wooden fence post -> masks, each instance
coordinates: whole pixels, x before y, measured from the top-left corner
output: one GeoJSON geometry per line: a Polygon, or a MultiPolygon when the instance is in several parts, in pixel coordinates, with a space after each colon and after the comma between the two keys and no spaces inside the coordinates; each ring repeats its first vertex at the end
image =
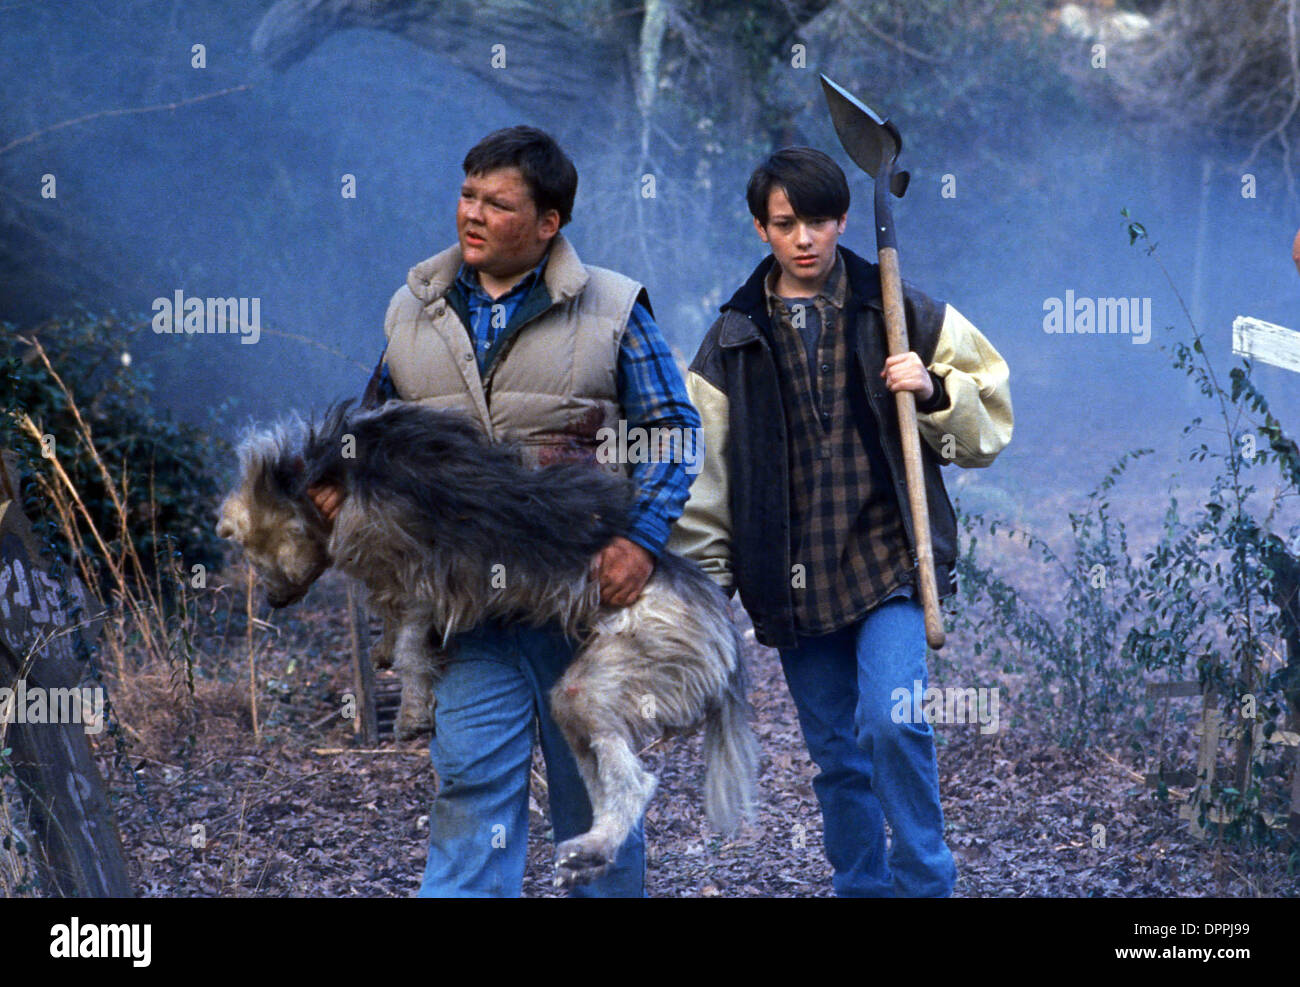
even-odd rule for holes
{"type": "MultiPolygon", "coordinates": [[[[0,710],[7,720],[5,745],[12,748],[11,763],[35,843],[33,856],[37,877],[46,893],[54,896],[129,897],[133,894],[116,822],[86,732],[104,729],[102,695],[98,704],[99,720],[87,719],[81,682],[84,670],[75,657],[69,615],[60,604],[60,586],[42,567],[30,525],[15,498],[0,502],[0,697],[0,710]]],[[[90,599],[74,576],[69,583],[82,603],[82,616],[88,616],[90,599]]],[[[9,475],[4,482],[9,494],[17,493],[17,483],[9,475]]]]}
{"type": "Polygon", "coordinates": [[[370,634],[367,614],[353,582],[350,578],[347,582],[347,616],[354,674],[354,681],[357,692],[357,715],[354,731],[365,749],[377,746],[379,734],[376,697],[376,675],[370,656],[370,634]]]}

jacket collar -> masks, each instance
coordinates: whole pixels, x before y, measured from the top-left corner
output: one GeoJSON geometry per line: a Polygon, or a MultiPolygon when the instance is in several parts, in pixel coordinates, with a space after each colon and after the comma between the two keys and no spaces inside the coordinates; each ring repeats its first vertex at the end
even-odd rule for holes
{"type": "MultiPolygon", "coordinates": [[[[770,333],[771,326],[767,308],[765,280],[776,260],[770,253],[755,269],[748,279],[720,309],[725,314],[730,310],[745,318],[726,318],[719,333],[719,345],[727,348],[740,346],[757,340],[770,333]]],[[[881,309],[881,292],[877,267],[843,246],[837,248],[844,261],[848,284],[845,312],[853,312],[866,305],[881,309]]]]}
{"type": "MultiPolygon", "coordinates": [[[[543,280],[553,304],[561,303],[578,295],[586,284],[589,276],[573,247],[561,233],[557,233],[550,246],[549,257],[543,272],[543,280]]],[[[407,278],[407,286],[415,297],[427,305],[445,296],[455,281],[463,260],[458,243],[411,268],[407,278]]]]}
{"type": "MultiPolygon", "coordinates": [[[[827,279],[812,300],[822,299],[835,308],[842,308],[848,300],[847,296],[848,286],[845,272],[846,266],[843,256],[837,252],[836,260],[827,279]]],[[[775,264],[769,266],[768,272],[764,279],[765,303],[770,314],[776,311],[778,306],[788,308],[788,303],[776,292],[779,281],[779,272],[775,264]]]]}

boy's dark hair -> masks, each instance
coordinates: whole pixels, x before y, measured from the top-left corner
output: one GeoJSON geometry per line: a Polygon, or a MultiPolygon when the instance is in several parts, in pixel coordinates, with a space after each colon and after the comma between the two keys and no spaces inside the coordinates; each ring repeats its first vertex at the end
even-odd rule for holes
{"type": "Polygon", "coordinates": [[[518,125],[491,132],[469,150],[462,164],[466,176],[478,175],[501,168],[514,166],[519,168],[528,187],[539,215],[550,209],[558,210],[561,227],[571,219],[578,178],[574,164],[550,135],[534,126],[518,125]]]}
{"type": "Polygon", "coordinates": [[[746,196],[750,212],[764,227],[769,223],[768,204],[772,189],[779,186],[783,188],[797,216],[808,219],[839,218],[847,213],[850,203],[850,192],[844,172],[827,154],[809,147],[788,147],[774,152],[756,168],[749,181],[746,196]]]}

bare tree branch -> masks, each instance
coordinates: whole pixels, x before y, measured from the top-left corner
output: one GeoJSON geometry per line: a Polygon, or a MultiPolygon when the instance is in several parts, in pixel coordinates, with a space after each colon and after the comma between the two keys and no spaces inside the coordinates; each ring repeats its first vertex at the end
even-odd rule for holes
{"type": "Polygon", "coordinates": [[[0,147],[0,155],[17,147],[31,142],[44,135],[97,119],[178,109],[182,107],[253,88],[250,83],[178,101],[150,106],[104,110],[60,122],[19,137],[0,147]]]}

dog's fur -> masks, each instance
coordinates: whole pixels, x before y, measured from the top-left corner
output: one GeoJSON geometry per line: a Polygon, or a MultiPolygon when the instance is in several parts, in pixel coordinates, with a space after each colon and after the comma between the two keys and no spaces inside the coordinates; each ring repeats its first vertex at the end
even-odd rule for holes
{"type": "Polygon", "coordinates": [[[592,829],[557,848],[557,885],[568,886],[599,877],[612,861],[652,795],[657,781],[638,762],[636,749],[657,737],[705,727],[705,809],[713,825],[730,830],[752,807],[758,748],[749,725],[741,642],[722,591],[691,561],[664,551],[637,602],[626,608],[601,607],[593,557],[624,529],[635,496],[630,481],[586,464],[571,463],[528,469],[513,448],[491,443],[464,416],[392,401],[373,411],[333,408],[318,427],[297,422],[250,434],[240,446],[241,484],[222,504],[217,533],[242,545],[262,579],[273,607],[296,602],[331,563],[365,584],[392,640],[393,660],[404,682],[398,734],[408,737],[430,729],[439,652],[458,634],[491,617],[562,627],[581,647],[550,695],[552,711],[576,758],[594,808],[592,829]],[[305,495],[309,485],[339,485],[346,495],[331,531],[305,495]]]}

